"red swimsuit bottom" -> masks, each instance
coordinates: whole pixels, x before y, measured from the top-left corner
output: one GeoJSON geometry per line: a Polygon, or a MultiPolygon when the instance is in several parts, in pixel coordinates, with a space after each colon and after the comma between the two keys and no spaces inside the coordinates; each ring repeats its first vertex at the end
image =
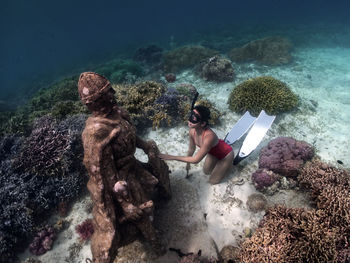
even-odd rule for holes
{"type": "Polygon", "coordinates": [[[223,159],[232,151],[232,147],[226,143],[221,139],[220,138],[218,144],[217,144],[213,147],[212,147],[208,153],[212,155],[218,159],[218,160],[222,160],[223,159]]]}

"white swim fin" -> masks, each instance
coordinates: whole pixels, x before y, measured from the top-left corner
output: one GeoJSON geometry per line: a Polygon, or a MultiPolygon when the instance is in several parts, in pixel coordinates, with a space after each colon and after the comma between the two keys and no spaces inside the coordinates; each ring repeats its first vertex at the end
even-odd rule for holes
{"type": "Polygon", "coordinates": [[[257,118],[252,116],[247,110],[244,115],[240,118],[227,135],[226,135],[224,140],[227,144],[231,145],[232,144],[241,138],[251,127],[254,123],[257,118]]]}
{"type": "Polygon", "coordinates": [[[263,138],[275,119],[276,116],[272,116],[265,114],[267,113],[263,110],[262,110],[257,118],[254,123],[254,124],[248,133],[238,153],[233,162],[234,165],[238,164],[241,161],[254,151],[258,145],[259,145],[263,138]]]}

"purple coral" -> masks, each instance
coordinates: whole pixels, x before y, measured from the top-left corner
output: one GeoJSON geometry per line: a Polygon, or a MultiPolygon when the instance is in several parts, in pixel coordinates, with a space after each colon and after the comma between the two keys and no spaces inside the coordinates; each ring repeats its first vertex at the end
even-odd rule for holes
{"type": "Polygon", "coordinates": [[[47,225],[40,231],[37,234],[34,238],[33,242],[30,244],[29,249],[32,254],[37,255],[41,255],[45,253],[52,248],[52,245],[56,235],[55,231],[53,227],[47,225]]]}
{"type": "Polygon", "coordinates": [[[278,178],[278,176],[272,172],[265,169],[258,169],[257,171],[253,173],[252,178],[252,180],[257,190],[262,190],[270,186],[274,183],[275,183],[278,178]]]}
{"type": "Polygon", "coordinates": [[[170,88],[154,102],[163,106],[167,113],[174,117],[178,117],[179,105],[179,101],[180,97],[178,92],[177,90],[173,88],[170,88]]]}
{"type": "Polygon", "coordinates": [[[78,234],[79,235],[81,239],[85,241],[90,239],[94,232],[93,220],[90,218],[82,222],[81,224],[77,225],[75,229],[78,234]]]}
{"type": "Polygon", "coordinates": [[[297,176],[305,161],[310,160],[314,155],[314,151],[312,146],[306,142],[298,141],[292,138],[288,137],[279,137],[269,142],[269,144],[261,150],[259,162],[259,168],[265,168],[274,172],[282,175],[288,177],[293,177],[297,176]]]}

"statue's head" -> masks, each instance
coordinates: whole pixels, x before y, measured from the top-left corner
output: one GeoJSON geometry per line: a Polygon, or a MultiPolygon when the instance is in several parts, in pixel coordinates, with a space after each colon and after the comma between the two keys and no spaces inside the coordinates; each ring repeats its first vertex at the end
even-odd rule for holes
{"type": "Polygon", "coordinates": [[[102,96],[107,93],[111,90],[111,85],[109,81],[103,76],[93,72],[82,72],[79,78],[78,85],[78,89],[80,97],[84,104],[90,104],[94,102],[100,98],[102,96]]]}

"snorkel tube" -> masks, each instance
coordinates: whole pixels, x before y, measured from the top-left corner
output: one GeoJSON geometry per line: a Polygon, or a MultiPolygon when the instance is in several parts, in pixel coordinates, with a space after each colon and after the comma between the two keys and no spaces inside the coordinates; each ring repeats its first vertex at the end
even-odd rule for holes
{"type": "Polygon", "coordinates": [[[192,101],[191,110],[189,116],[188,121],[195,124],[201,122],[201,119],[200,115],[199,115],[195,112],[194,111],[194,106],[199,94],[197,91],[192,101]]]}
{"type": "Polygon", "coordinates": [[[196,94],[195,94],[193,99],[192,102],[191,107],[191,111],[193,111],[195,103],[196,102],[199,95],[199,94],[196,90],[196,94]]]}

